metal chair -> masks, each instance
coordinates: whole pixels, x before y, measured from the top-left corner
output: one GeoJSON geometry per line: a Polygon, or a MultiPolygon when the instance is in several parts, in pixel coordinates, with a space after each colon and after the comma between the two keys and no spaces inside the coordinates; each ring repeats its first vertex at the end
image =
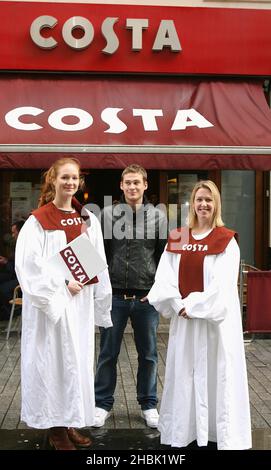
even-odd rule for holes
{"type": "MultiPolygon", "coordinates": [[[[13,318],[14,314],[15,308],[19,307],[21,308],[22,307],[22,303],[21,290],[19,285],[17,285],[14,290],[13,293],[13,298],[8,302],[11,304],[11,308],[9,320],[8,327],[7,326],[6,340],[8,340],[10,335],[13,318]]],[[[19,334],[21,330],[21,315],[18,320],[18,324],[16,329],[19,334]]]]}
{"type": "Polygon", "coordinates": [[[253,272],[260,271],[257,267],[248,264],[242,259],[241,258],[240,265],[239,276],[238,285],[240,302],[242,313],[245,307],[246,309],[247,299],[247,273],[253,271],[253,272]]]}

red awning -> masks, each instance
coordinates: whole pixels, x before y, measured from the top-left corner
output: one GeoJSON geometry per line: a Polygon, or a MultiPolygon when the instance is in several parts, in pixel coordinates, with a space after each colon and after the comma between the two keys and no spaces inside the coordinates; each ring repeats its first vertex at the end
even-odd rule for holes
{"type": "Polygon", "coordinates": [[[120,168],[133,162],[141,163],[147,168],[214,169],[271,169],[271,112],[264,97],[262,82],[258,81],[219,80],[174,78],[110,78],[79,76],[44,76],[38,75],[16,77],[4,75],[0,78],[0,167],[40,168],[48,166],[56,158],[56,154],[71,154],[80,158],[84,168],[120,168]]]}

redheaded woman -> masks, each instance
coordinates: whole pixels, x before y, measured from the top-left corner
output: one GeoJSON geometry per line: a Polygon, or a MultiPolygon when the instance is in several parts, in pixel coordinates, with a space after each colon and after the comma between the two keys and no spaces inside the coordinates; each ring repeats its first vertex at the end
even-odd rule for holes
{"type": "Polygon", "coordinates": [[[58,450],[75,450],[76,446],[87,447],[91,445],[91,440],[74,429],[93,425],[95,408],[93,367],[94,355],[94,324],[110,328],[111,288],[107,269],[100,274],[86,286],[77,281],[66,281],[63,276],[55,275],[48,265],[48,258],[59,252],[68,243],[85,231],[98,252],[105,258],[102,235],[99,223],[93,213],[89,213],[87,222],[82,218],[80,205],[74,196],[80,185],[80,162],[73,158],[63,158],[56,161],[46,173],[38,210],[33,211],[20,233],[16,248],[16,271],[23,293],[21,364],[22,388],[22,402],[21,419],[31,427],[41,429],[49,429],[49,441],[52,447],[58,450]]]}

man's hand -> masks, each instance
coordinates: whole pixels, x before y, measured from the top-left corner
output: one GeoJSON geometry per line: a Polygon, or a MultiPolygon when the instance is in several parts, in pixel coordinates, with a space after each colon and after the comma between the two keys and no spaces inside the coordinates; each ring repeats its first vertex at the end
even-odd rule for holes
{"type": "Polygon", "coordinates": [[[0,256],[0,265],[4,265],[3,266],[7,264],[8,262],[8,258],[4,257],[5,256],[0,256]]]}
{"type": "Polygon", "coordinates": [[[68,290],[69,290],[72,296],[76,295],[82,290],[83,286],[83,284],[78,281],[75,280],[71,280],[67,285],[68,290]]]}
{"type": "Polygon", "coordinates": [[[144,297],[139,300],[143,303],[148,302],[148,300],[147,296],[144,297]]]}

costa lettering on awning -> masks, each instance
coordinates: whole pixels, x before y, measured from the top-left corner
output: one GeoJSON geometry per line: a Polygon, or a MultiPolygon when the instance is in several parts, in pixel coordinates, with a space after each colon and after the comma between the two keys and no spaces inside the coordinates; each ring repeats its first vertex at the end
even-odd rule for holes
{"type": "Polygon", "coordinates": [[[34,78],[6,76],[0,78],[0,149],[3,153],[0,161],[1,167],[12,166],[15,160],[20,166],[41,167],[40,159],[35,158],[32,154],[64,152],[80,155],[85,167],[121,167],[131,161],[139,161],[147,167],[158,168],[211,168],[271,168],[271,118],[271,113],[265,99],[261,82],[253,81],[243,82],[231,80],[224,81],[218,80],[181,79],[121,78],[66,77],[34,78]]]}

